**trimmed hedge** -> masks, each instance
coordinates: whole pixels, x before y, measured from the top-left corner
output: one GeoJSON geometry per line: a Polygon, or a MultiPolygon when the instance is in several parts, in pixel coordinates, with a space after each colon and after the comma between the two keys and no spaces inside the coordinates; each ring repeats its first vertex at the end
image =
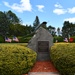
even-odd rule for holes
{"type": "Polygon", "coordinates": [[[21,75],[27,73],[32,67],[36,60],[36,56],[37,56],[35,52],[32,50],[26,47],[18,45],[19,44],[0,44],[0,75],[21,75]]]}
{"type": "Polygon", "coordinates": [[[75,73],[75,44],[73,43],[55,43],[57,44],[53,44],[55,45],[51,47],[50,53],[51,59],[53,62],[55,66],[59,71],[62,75],[74,75],[75,73]]]}

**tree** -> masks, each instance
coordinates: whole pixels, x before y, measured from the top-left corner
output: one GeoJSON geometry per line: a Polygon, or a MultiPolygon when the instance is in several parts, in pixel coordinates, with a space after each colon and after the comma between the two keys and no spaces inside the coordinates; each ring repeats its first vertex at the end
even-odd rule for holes
{"type": "Polygon", "coordinates": [[[1,11],[0,12],[0,35],[5,36],[9,33],[9,24],[10,24],[8,19],[5,13],[1,11]]]}
{"type": "Polygon", "coordinates": [[[14,34],[18,35],[18,33],[20,30],[20,24],[21,20],[17,17],[15,13],[14,13],[10,10],[6,12],[5,13],[8,19],[10,24],[9,27],[9,35],[14,35],[14,34]]]}
{"type": "Polygon", "coordinates": [[[60,36],[61,32],[59,27],[58,26],[57,31],[58,36],[60,36]]]}
{"type": "Polygon", "coordinates": [[[14,24],[10,25],[10,32],[8,32],[12,35],[19,36],[24,36],[28,34],[29,33],[31,33],[29,31],[31,30],[27,28],[30,26],[26,25],[26,26],[20,24],[12,25],[14,24]]]}
{"type": "Polygon", "coordinates": [[[75,36],[75,24],[70,23],[69,21],[65,21],[62,28],[62,35],[65,39],[66,36],[68,39],[69,34],[71,36],[75,36]]]}
{"type": "Polygon", "coordinates": [[[37,15],[33,23],[33,28],[35,29],[39,24],[40,26],[40,22],[38,17],[37,15]]]}
{"type": "Polygon", "coordinates": [[[20,24],[20,19],[16,16],[15,12],[14,14],[10,9],[9,11],[5,13],[7,17],[11,24],[20,24]]]}
{"type": "Polygon", "coordinates": [[[56,27],[51,26],[50,24],[47,28],[52,35],[55,36],[56,35],[55,28],[56,27]]]}

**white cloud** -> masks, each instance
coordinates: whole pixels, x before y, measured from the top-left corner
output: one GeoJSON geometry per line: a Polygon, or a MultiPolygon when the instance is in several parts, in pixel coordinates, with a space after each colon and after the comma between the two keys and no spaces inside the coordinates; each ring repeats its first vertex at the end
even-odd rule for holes
{"type": "Polygon", "coordinates": [[[75,13],[75,7],[71,8],[68,8],[68,13],[73,14],[75,13]]]}
{"type": "Polygon", "coordinates": [[[21,4],[15,3],[11,5],[7,2],[4,2],[4,5],[11,8],[11,9],[15,10],[19,12],[30,11],[32,11],[32,7],[30,3],[30,0],[21,0],[20,3],[21,4]]]}
{"type": "Polygon", "coordinates": [[[54,6],[57,8],[64,8],[58,3],[57,2],[54,6]]]}
{"type": "Polygon", "coordinates": [[[57,3],[53,6],[55,6],[55,10],[54,8],[53,13],[54,13],[58,15],[64,14],[68,11],[64,9],[63,9],[62,5],[61,5],[58,3],[57,3]]]}
{"type": "Polygon", "coordinates": [[[55,6],[55,10],[54,8],[53,13],[57,14],[58,15],[64,14],[67,13],[71,14],[75,14],[75,7],[65,9],[58,3],[57,3],[53,6],[55,6]]]}
{"type": "Polygon", "coordinates": [[[53,14],[54,13],[58,15],[64,14],[68,11],[64,9],[57,9],[57,8],[53,10],[53,14]]]}
{"type": "Polygon", "coordinates": [[[75,23],[75,17],[71,18],[67,18],[63,20],[65,21],[68,21],[72,23],[75,23]]]}
{"type": "Polygon", "coordinates": [[[44,5],[35,5],[38,7],[38,11],[43,12],[44,5]]]}
{"type": "Polygon", "coordinates": [[[8,7],[10,7],[9,3],[8,2],[4,2],[4,5],[8,7]]]}

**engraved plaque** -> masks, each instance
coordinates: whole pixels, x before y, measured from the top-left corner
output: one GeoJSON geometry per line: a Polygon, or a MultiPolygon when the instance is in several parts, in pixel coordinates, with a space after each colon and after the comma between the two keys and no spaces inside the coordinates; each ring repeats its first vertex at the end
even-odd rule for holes
{"type": "Polygon", "coordinates": [[[38,41],[38,52],[48,52],[49,50],[49,41],[38,41]]]}

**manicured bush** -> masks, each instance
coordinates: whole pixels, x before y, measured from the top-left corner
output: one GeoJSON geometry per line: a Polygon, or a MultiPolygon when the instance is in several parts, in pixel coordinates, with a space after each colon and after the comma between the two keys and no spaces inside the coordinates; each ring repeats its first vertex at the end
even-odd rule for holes
{"type": "Polygon", "coordinates": [[[62,75],[74,75],[75,73],[75,44],[73,43],[55,43],[57,44],[53,44],[55,45],[51,47],[50,53],[51,59],[55,66],[59,71],[62,75]]]}
{"type": "Polygon", "coordinates": [[[31,68],[35,62],[36,60],[36,53],[32,50],[26,47],[16,44],[0,44],[0,75],[21,75],[27,73],[31,68]]]}

